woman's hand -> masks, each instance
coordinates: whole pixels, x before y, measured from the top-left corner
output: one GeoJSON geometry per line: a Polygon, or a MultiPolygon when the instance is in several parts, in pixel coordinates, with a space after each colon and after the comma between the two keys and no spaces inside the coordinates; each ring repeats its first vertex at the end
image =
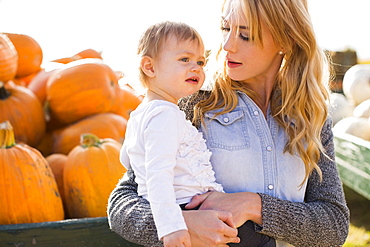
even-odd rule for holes
{"type": "Polygon", "coordinates": [[[173,232],[163,237],[163,241],[164,247],[192,247],[190,238],[189,234],[187,230],[179,230],[174,232],[173,232]]]}
{"type": "Polygon", "coordinates": [[[188,211],[183,211],[183,215],[188,228],[189,233],[191,239],[192,247],[227,247],[227,243],[238,243],[241,241],[237,236],[237,230],[232,221],[232,215],[228,212],[219,211],[211,210],[192,210],[188,211]]]}
{"type": "Polygon", "coordinates": [[[200,210],[206,209],[226,211],[231,213],[235,224],[238,227],[248,220],[251,220],[258,224],[262,224],[262,203],[261,198],[258,194],[250,192],[229,193],[213,192],[209,192],[204,194],[194,196],[191,202],[185,208],[190,209],[200,205],[200,210]]]}

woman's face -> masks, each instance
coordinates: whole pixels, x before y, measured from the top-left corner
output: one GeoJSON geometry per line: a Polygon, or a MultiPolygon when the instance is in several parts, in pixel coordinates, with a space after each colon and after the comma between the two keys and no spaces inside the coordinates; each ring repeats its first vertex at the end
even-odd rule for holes
{"type": "Polygon", "coordinates": [[[262,46],[253,41],[253,37],[250,36],[249,25],[245,19],[239,16],[236,16],[235,12],[229,7],[231,3],[239,0],[228,0],[225,4],[225,8],[222,16],[223,20],[222,30],[223,34],[223,48],[225,52],[226,60],[226,69],[229,77],[234,80],[248,83],[261,82],[265,83],[269,80],[274,80],[275,76],[279,69],[282,61],[283,56],[279,54],[281,48],[276,45],[270,32],[263,22],[261,31],[263,43],[262,46]]]}

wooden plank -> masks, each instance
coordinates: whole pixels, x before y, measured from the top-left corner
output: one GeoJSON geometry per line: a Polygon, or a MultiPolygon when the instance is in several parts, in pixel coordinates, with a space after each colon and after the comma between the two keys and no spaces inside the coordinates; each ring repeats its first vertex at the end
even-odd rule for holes
{"type": "Polygon", "coordinates": [[[342,181],[345,185],[352,189],[366,198],[370,200],[370,142],[366,141],[362,139],[351,135],[345,134],[341,134],[335,133],[334,141],[335,145],[336,159],[337,164],[339,173],[342,181]]]}
{"type": "Polygon", "coordinates": [[[102,247],[106,246],[112,247],[116,246],[127,247],[139,247],[141,246],[128,242],[109,229],[107,217],[102,217],[100,218],[95,218],[75,219],[52,222],[25,224],[0,225],[0,246],[3,247],[7,246],[20,247],[34,246],[41,247],[57,247],[61,246],[66,247],[80,247],[84,246],[95,247],[102,247]]]}

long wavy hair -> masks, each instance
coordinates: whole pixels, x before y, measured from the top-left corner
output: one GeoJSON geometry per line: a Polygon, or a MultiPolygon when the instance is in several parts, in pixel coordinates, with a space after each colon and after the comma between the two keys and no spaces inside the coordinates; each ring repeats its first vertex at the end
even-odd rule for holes
{"type": "MultiPolygon", "coordinates": [[[[307,0],[224,0],[223,9],[227,1],[232,1],[232,11],[247,20],[252,40],[262,46],[261,23],[265,23],[274,38],[276,43],[282,47],[285,53],[284,59],[276,78],[270,101],[270,108],[275,119],[285,130],[289,138],[285,147],[285,152],[299,155],[305,164],[306,171],[303,183],[315,169],[322,178],[322,173],[317,164],[321,155],[326,155],[321,142],[320,134],[328,115],[327,102],[329,95],[328,84],[330,75],[330,71],[328,58],[324,52],[318,45],[308,11],[307,0]]],[[[253,99],[257,97],[256,93],[247,88],[242,82],[232,80],[226,73],[225,61],[224,68],[216,75],[210,98],[198,103],[195,108],[194,119],[202,119],[205,112],[212,110],[219,110],[218,114],[230,112],[235,108],[238,102],[237,90],[243,92],[253,99]]]]}

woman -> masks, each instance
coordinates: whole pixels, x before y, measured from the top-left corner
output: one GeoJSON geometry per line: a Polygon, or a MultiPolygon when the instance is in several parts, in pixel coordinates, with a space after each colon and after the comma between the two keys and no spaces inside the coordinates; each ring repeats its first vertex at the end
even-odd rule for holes
{"type": "MultiPolygon", "coordinates": [[[[192,119],[194,105],[194,122],[203,134],[212,153],[211,161],[214,167],[217,181],[222,184],[226,193],[214,192],[196,196],[186,208],[191,208],[201,203],[200,210],[183,212],[193,246],[224,246],[228,243],[237,242],[234,229],[229,226],[230,217],[237,227],[248,221],[254,222],[256,231],[275,238],[277,246],[341,246],[348,235],[349,213],[334,159],[334,149],[331,120],[328,116],[326,103],[328,92],[326,85],[328,78],[326,58],[316,41],[305,0],[225,0],[222,13],[223,51],[219,56],[224,59],[224,69],[218,75],[211,91],[179,102],[182,108],[192,119]]],[[[156,233],[149,206],[137,194],[133,174],[130,170],[113,192],[109,200],[108,211],[111,228],[126,239],[148,246],[162,246],[155,237],[156,233]]]]}

